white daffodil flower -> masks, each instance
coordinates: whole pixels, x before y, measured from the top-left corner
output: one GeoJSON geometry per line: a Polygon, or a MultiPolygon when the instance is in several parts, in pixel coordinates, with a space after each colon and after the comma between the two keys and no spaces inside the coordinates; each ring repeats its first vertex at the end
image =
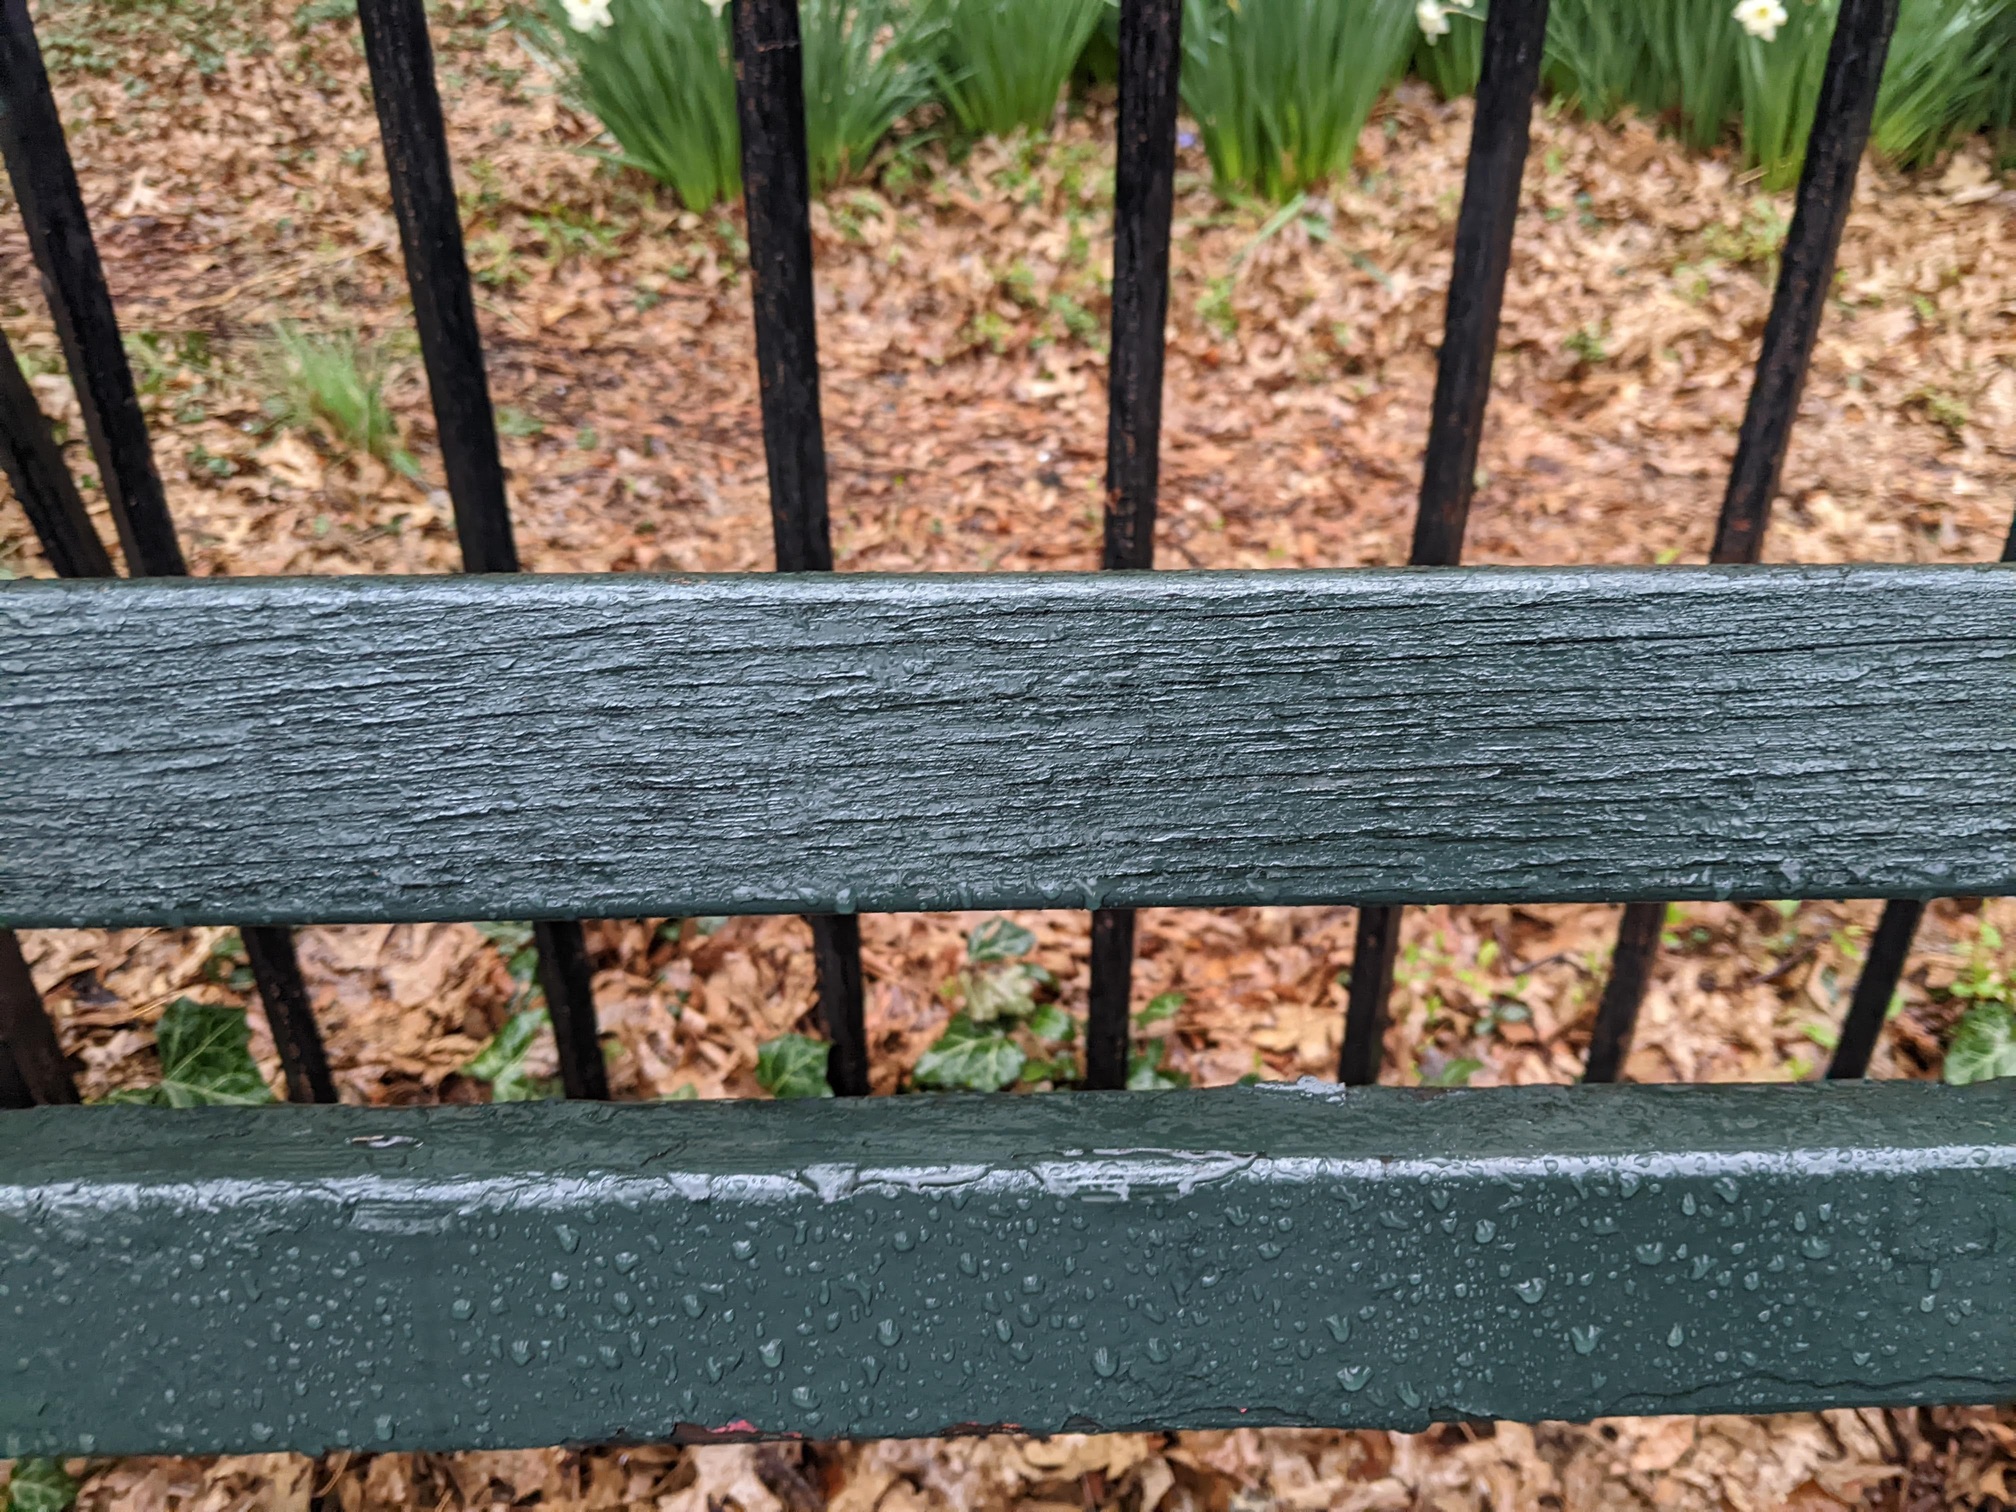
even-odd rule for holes
{"type": "Polygon", "coordinates": [[[1750,35],[1766,42],[1773,40],[1779,29],[1788,22],[1788,14],[1781,0],[1740,0],[1733,12],[1734,17],[1750,35]]]}
{"type": "Polygon", "coordinates": [[[1416,17],[1419,30],[1432,44],[1436,39],[1449,33],[1451,28],[1443,0],[1418,0],[1416,7],[1416,17]]]}
{"type": "Polygon", "coordinates": [[[576,30],[586,34],[612,27],[611,0],[561,0],[569,24],[576,30]]]}

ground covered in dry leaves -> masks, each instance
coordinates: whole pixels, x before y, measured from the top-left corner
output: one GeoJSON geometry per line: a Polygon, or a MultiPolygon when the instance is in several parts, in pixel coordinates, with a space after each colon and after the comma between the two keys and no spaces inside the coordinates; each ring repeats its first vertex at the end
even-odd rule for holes
{"type": "MultiPolygon", "coordinates": [[[[42,17],[64,111],[185,544],[198,573],[436,572],[456,561],[353,20],[335,5],[67,2],[42,17]],[[387,393],[419,480],[274,415],[272,333],[278,323],[356,336],[387,363],[387,393]]],[[[539,1505],[857,1512],[1022,1507],[1228,1512],[1234,1508],[1931,1507],[2008,1501],[2016,1417],[1958,1410],[1450,1428],[1419,1435],[1284,1431],[818,1447],[82,1462],[85,1508],[139,1512],[539,1505]]],[[[596,127],[570,110],[494,9],[448,0],[434,23],[525,564],[542,572],[767,569],[770,556],[746,286],[733,214],[694,215],[596,157],[596,127]]],[[[814,210],[836,551],[842,570],[1090,569],[1098,562],[1111,106],[1092,98],[1039,143],[983,142],[960,158],[927,141],[814,210]]],[[[1405,554],[1469,114],[1406,86],[1367,128],[1358,177],[1282,219],[1216,198],[1187,140],[1179,178],[1159,563],[1172,568],[1396,564],[1405,554]]],[[[1635,123],[1596,127],[1538,113],[1470,546],[1477,562],[1669,562],[1704,558],[1789,205],[1635,123]]],[[[1979,146],[1914,181],[1866,167],[1766,552],[1778,561],[1992,560],[2016,498],[2016,196],[1979,146]]],[[[1615,921],[1604,907],[1477,907],[1410,911],[1386,1077],[1519,1084],[1576,1076],[1615,921]]],[[[1677,910],[1629,1073],[1638,1080],[1795,1079],[1816,1073],[1851,985],[1874,904],[1690,905],[1677,910]]],[[[756,1045],[805,1021],[813,990],[808,938],[795,920],[601,922],[589,931],[619,1096],[753,1095],[756,1045]]],[[[1353,917],[1342,908],[1145,913],[1137,994],[1183,993],[1164,1057],[1203,1083],[1333,1071],[1353,917]]],[[[373,1104],[483,1095],[459,1070],[503,1021],[517,988],[497,950],[471,925],[304,930],[303,959],[344,1097],[373,1104]]],[[[172,997],[249,1002],[231,937],[203,931],[37,932],[28,948],[89,1096],[154,1078],[151,1024],[172,997]]],[[[878,1090],[891,1091],[943,1024],[970,916],[869,917],[863,943],[878,1090]]],[[[1936,1075],[1956,976],[1983,964],[1983,923],[2016,934],[2016,905],[1962,899],[1930,914],[1876,1074],[1936,1075]]],[[[0,221],[0,311],[81,474],[93,471],[12,207],[0,221]]],[[[1069,1010],[1085,1006],[1087,918],[1023,915],[1069,1010]]],[[[17,506],[0,501],[0,572],[47,573],[17,506]]],[[[255,1051],[278,1086],[271,1045],[255,1012],[255,1051]]]]}

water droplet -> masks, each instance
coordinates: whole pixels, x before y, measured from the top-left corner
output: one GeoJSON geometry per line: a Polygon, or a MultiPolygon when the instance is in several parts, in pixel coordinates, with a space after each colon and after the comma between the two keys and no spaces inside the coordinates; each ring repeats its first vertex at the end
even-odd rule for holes
{"type": "Polygon", "coordinates": [[[1619,1190],[1622,1197],[1628,1199],[1634,1196],[1641,1184],[1640,1178],[1634,1173],[1627,1171],[1620,1174],[1619,1179],[1619,1190]]]}
{"type": "Polygon", "coordinates": [[[819,1400],[810,1387],[805,1385],[800,1385],[793,1388],[791,1394],[793,1402],[802,1409],[813,1410],[819,1406],[819,1400]]]}
{"type": "Polygon", "coordinates": [[[759,1355],[764,1365],[769,1368],[777,1368],[782,1363],[784,1348],[782,1340],[769,1340],[759,1344],[759,1355]]]}
{"type": "Polygon", "coordinates": [[[533,1353],[532,1347],[528,1340],[513,1340],[509,1347],[509,1355],[515,1363],[521,1366],[529,1364],[533,1353]]]}
{"type": "Polygon", "coordinates": [[[1514,1286],[1515,1293],[1527,1304],[1537,1304],[1542,1298],[1546,1289],[1545,1279],[1536,1277],[1519,1283],[1514,1286]]]}
{"type": "Polygon", "coordinates": [[[900,1252],[909,1252],[914,1246],[914,1239],[907,1230],[898,1229],[893,1235],[892,1242],[895,1249],[900,1252]]]}
{"type": "Polygon", "coordinates": [[[1418,1408],[1421,1404],[1422,1398],[1409,1384],[1403,1381],[1396,1383],[1396,1392],[1408,1408],[1418,1408]]]}
{"type": "Polygon", "coordinates": [[[1803,1241],[1800,1247],[1802,1254],[1809,1259],[1818,1260],[1827,1258],[1832,1252],[1832,1243],[1816,1234],[1809,1237],[1803,1241]]]}
{"type": "Polygon", "coordinates": [[[1635,1250],[1636,1258],[1640,1264],[1651,1266],[1660,1264],[1664,1257],[1664,1243],[1656,1242],[1637,1246],[1635,1250]]]}
{"type": "Polygon", "coordinates": [[[1355,1393],[1363,1389],[1369,1382],[1372,1376],[1372,1369],[1367,1366],[1351,1366],[1339,1370],[1336,1377],[1346,1392],[1355,1393]]]}
{"type": "Polygon", "coordinates": [[[581,1239],[578,1231],[566,1224],[559,1224],[555,1230],[561,1246],[564,1251],[571,1254],[577,1251],[581,1239]]]}
{"type": "Polygon", "coordinates": [[[1323,1320],[1336,1342],[1343,1343],[1348,1341],[1351,1331],[1351,1326],[1348,1320],[1333,1314],[1323,1320]]]}
{"type": "Polygon", "coordinates": [[[1577,1353],[1585,1356],[1592,1353],[1603,1331],[1600,1326],[1593,1324],[1571,1326],[1570,1335],[1572,1344],[1577,1353]]]}
{"type": "Polygon", "coordinates": [[[473,1316],[474,1310],[474,1303],[469,1298],[456,1298],[451,1305],[451,1315],[458,1320],[466,1320],[473,1316]]]}
{"type": "Polygon", "coordinates": [[[1736,1203],[1740,1194],[1738,1183],[1731,1177],[1725,1175],[1712,1182],[1712,1188],[1728,1205],[1736,1203]]]}
{"type": "Polygon", "coordinates": [[[877,1338],[886,1347],[892,1347],[898,1343],[903,1335],[900,1326],[894,1319],[885,1318],[879,1321],[877,1327],[877,1338]]]}
{"type": "Polygon", "coordinates": [[[882,1370],[882,1364],[878,1357],[871,1355],[862,1357],[861,1365],[868,1382],[871,1387],[877,1383],[882,1370]]]}
{"type": "Polygon", "coordinates": [[[551,1290],[555,1292],[562,1292],[568,1289],[569,1280],[565,1273],[554,1271],[549,1278],[549,1285],[551,1290]]]}
{"type": "Polygon", "coordinates": [[[1690,1192],[1683,1195],[1681,1206],[1684,1214],[1690,1217],[1695,1216],[1698,1210],[1698,1205],[1694,1195],[1690,1192]]]}
{"type": "Polygon", "coordinates": [[[1495,1236],[1496,1230],[1495,1222],[1488,1219],[1482,1219],[1477,1222],[1474,1232],[1476,1242],[1481,1245],[1490,1243],[1495,1236]]]}
{"type": "Polygon", "coordinates": [[[390,1441],[394,1436],[394,1419],[389,1415],[378,1415],[375,1419],[374,1425],[377,1437],[381,1441],[390,1441]]]}
{"type": "Polygon", "coordinates": [[[619,1273],[627,1274],[637,1266],[639,1257],[635,1253],[623,1252],[617,1254],[614,1258],[614,1265],[619,1273]]]}
{"type": "Polygon", "coordinates": [[[752,1256],[754,1249],[753,1241],[746,1239],[737,1239],[731,1245],[731,1252],[736,1260],[746,1260],[752,1256]]]}
{"type": "Polygon", "coordinates": [[[1101,1346],[1094,1351],[1092,1362],[1096,1373],[1103,1378],[1110,1378],[1116,1373],[1117,1363],[1107,1348],[1101,1346]]]}
{"type": "Polygon", "coordinates": [[[1681,1324],[1675,1323],[1667,1336],[1667,1346],[1678,1349],[1684,1342],[1685,1336],[1681,1324]]]}

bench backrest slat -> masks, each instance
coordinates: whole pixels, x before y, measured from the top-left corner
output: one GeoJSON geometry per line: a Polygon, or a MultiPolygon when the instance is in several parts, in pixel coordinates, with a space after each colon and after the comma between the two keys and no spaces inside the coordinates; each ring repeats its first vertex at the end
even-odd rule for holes
{"type": "Polygon", "coordinates": [[[2016,889],[2016,572],[1997,567],[918,577],[538,578],[15,584],[0,588],[0,761],[19,777],[0,818],[0,921],[22,925],[359,920],[1279,902],[1923,895],[2016,889]]]}

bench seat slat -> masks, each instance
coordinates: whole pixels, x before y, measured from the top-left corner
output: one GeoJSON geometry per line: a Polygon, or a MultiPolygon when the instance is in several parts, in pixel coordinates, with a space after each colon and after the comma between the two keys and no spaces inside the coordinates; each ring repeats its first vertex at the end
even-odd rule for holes
{"type": "Polygon", "coordinates": [[[2016,573],[2005,567],[1784,568],[971,577],[484,578],[8,584],[0,588],[0,921],[21,925],[307,922],[1181,904],[1925,895],[2016,889],[2016,573]]]}
{"type": "Polygon", "coordinates": [[[918,1097],[819,1103],[367,1109],[48,1109],[0,1115],[0,1455],[498,1447],[744,1434],[866,1437],[1014,1426],[1033,1432],[1283,1424],[1419,1427],[1431,1421],[1986,1401],[2015,1395],[2016,1083],[1959,1089],[1901,1082],[1810,1087],[1529,1088],[1436,1094],[1304,1084],[1150,1096],[918,1097]]]}

